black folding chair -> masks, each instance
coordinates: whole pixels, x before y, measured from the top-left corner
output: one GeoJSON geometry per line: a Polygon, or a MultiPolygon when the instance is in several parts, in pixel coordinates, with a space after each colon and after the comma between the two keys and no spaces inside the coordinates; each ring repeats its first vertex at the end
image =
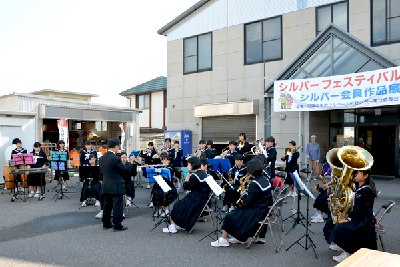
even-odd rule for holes
{"type": "Polygon", "coordinates": [[[377,219],[377,221],[375,225],[375,230],[377,238],[377,242],[379,239],[382,249],[383,252],[387,251],[385,249],[385,247],[382,238],[382,234],[384,234],[387,232],[381,223],[381,222],[384,216],[390,212],[395,203],[394,201],[388,200],[381,206],[375,215],[377,218],[379,213],[383,208],[383,212],[379,219],[377,219]]]}

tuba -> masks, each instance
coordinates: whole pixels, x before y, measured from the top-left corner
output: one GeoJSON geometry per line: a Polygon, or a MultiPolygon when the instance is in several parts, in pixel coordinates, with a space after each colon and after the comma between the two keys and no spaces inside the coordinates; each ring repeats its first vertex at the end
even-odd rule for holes
{"type": "Polygon", "coordinates": [[[327,154],[326,158],[328,163],[332,168],[332,194],[329,206],[332,216],[333,223],[338,224],[340,218],[347,218],[353,207],[353,189],[354,191],[353,174],[354,171],[365,170],[369,169],[373,164],[373,158],[371,154],[364,149],[357,146],[343,146],[345,147],[331,149],[327,154]]]}

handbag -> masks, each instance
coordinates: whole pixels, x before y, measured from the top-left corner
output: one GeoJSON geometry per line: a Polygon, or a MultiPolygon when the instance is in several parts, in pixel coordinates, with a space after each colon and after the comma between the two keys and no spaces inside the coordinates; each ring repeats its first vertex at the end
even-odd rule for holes
{"type": "Polygon", "coordinates": [[[322,173],[322,170],[320,165],[317,165],[316,167],[315,165],[314,174],[319,175],[323,174],[322,173]]]}

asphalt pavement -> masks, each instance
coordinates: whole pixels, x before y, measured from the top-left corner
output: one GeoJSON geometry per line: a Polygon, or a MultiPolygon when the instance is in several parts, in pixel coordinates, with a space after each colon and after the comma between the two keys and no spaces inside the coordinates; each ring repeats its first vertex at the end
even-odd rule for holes
{"type": "MultiPolygon", "coordinates": [[[[50,191],[56,184],[54,182],[46,184],[49,190],[46,194],[46,198],[40,201],[31,197],[26,203],[20,200],[12,202],[8,190],[0,194],[0,208],[1,212],[0,229],[0,266],[116,266],[264,266],[322,266],[327,267],[336,265],[332,257],[340,253],[329,250],[322,231],[324,224],[313,224],[310,228],[314,234],[310,234],[311,239],[316,244],[317,260],[311,248],[307,250],[296,244],[289,251],[285,250],[305,233],[305,228],[299,224],[286,236],[287,230],[294,224],[292,219],[285,221],[285,231],[282,235],[284,244],[279,253],[275,253],[270,232],[266,234],[266,245],[253,245],[247,250],[244,245],[231,245],[230,247],[216,248],[210,246],[211,238],[198,241],[203,237],[213,231],[213,226],[210,221],[197,223],[192,234],[181,230],[176,234],[170,235],[162,232],[163,225],[150,232],[157,221],[153,221],[153,210],[147,207],[151,191],[145,188],[136,188],[136,197],[133,201],[139,208],[133,206],[128,208],[128,216],[123,223],[129,230],[115,233],[111,230],[103,230],[101,220],[94,218],[98,211],[94,206],[88,206],[79,210],[80,187],[68,189],[67,198],[56,200],[52,199],[55,193],[50,191]]],[[[396,231],[400,217],[400,205],[396,204],[391,212],[383,220],[387,233],[383,236],[387,252],[400,254],[400,234],[396,231]]],[[[375,203],[375,211],[387,200],[399,201],[400,179],[376,179],[376,185],[382,192],[375,203]]],[[[292,215],[293,198],[289,197],[282,211],[284,219],[292,215]]],[[[306,215],[306,197],[301,200],[301,213],[306,215]]],[[[310,216],[315,213],[310,199],[310,216]]],[[[317,181],[312,181],[313,188],[317,181]]],[[[274,228],[275,238],[278,234],[274,228]]],[[[71,182],[77,181],[75,176],[71,182]]],[[[301,244],[305,245],[303,238],[301,244]]]]}

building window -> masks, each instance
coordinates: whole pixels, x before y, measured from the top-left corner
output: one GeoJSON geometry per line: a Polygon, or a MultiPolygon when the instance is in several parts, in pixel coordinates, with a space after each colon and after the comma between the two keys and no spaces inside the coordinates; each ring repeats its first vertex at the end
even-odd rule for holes
{"type": "Polygon", "coordinates": [[[261,63],[259,62],[278,60],[282,59],[282,16],[281,16],[245,25],[245,60],[246,64],[261,63]]]}
{"type": "Polygon", "coordinates": [[[184,74],[187,74],[197,72],[212,70],[212,36],[210,32],[206,34],[200,35],[184,39],[184,65],[183,63],[184,69],[184,74]]]}
{"type": "Polygon", "coordinates": [[[137,105],[139,109],[149,109],[149,100],[150,96],[148,95],[139,95],[138,98],[138,105],[137,105]]]}
{"type": "Polygon", "coordinates": [[[400,42],[400,0],[371,0],[372,18],[372,46],[380,45],[389,43],[400,42]]]}
{"type": "Polygon", "coordinates": [[[346,31],[348,31],[348,1],[343,1],[345,2],[340,2],[323,6],[316,8],[316,31],[317,35],[323,30],[331,23],[333,23],[341,28],[346,31]]]}

